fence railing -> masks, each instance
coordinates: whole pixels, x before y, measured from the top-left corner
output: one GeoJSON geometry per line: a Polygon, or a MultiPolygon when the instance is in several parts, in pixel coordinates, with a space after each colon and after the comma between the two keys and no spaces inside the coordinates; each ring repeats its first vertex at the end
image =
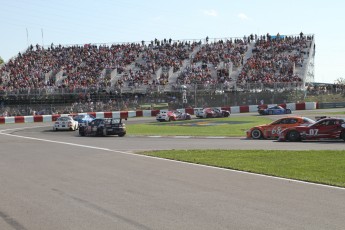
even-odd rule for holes
{"type": "MultiPolygon", "coordinates": [[[[137,109],[145,105],[145,107],[154,107],[154,104],[161,103],[167,103],[170,109],[186,107],[227,106],[249,105],[258,104],[262,101],[267,104],[275,104],[305,101],[308,96],[320,96],[324,98],[328,95],[337,95],[341,97],[345,95],[345,85],[309,86],[305,87],[303,83],[290,83],[255,83],[240,85],[234,85],[218,84],[214,85],[208,84],[181,85],[171,86],[148,86],[136,88],[102,88],[98,87],[90,88],[59,88],[21,89],[10,91],[0,91],[0,115],[7,110],[15,110],[14,114],[30,115],[32,111],[67,112],[81,112],[109,110],[137,109]]],[[[322,98],[321,102],[326,102],[322,98]]]]}

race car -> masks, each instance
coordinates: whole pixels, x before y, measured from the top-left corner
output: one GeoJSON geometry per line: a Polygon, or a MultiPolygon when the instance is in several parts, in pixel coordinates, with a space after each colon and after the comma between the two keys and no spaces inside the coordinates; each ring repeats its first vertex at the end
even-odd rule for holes
{"type": "Polygon", "coordinates": [[[174,111],[174,112],[176,116],[176,120],[190,120],[192,119],[190,114],[188,113],[186,113],[178,111],[174,111]]]}
{"type": "Polygon", "coordinates": [[[189,113],[185,113],[178,111],[159,111],[161,112],[156,115],[156,120],[161,122],[164,121],[170,121],[185,120],[189,120],[191,119],[191,115],[189,113]]]}
{"type": "Polygon", "coordinates": [[[69,130],[74,131],[78,129],[78,121],[72,120],[74,119],[70,116],[63,116],[58,118],[57,119],[53,125],[53,129],[54,131],[63,130],[69,130]]]}
{"type": "Polygon", "coordinates": [[[267,108],[266,109],[259,106],[258,109],[258,113],[261,115],[272,115],[287,114],[291,114],[291,109],[286,109],[280,106],[274,106],[267,108]]]}
{"type": "Polygon", "coordinates": [[[108,118],[97,118],[92,121],[87,123],[84,127],[82,124],[79,128],[79,135],[82,136],[89,136],[87,135],[94,136],[117,135],[120,137],[122,137],[126,135],[126,127],[124,123],[123,124],[122,119],[108,118]]]}
{"type": "Polygon", "coordinates": [[[194,113],[197,118],[214,118],[225,117],[229,117],[230,115],[230,111],[224,110],[222,110],[218,108],[194,108],[194,113]]]}
{"type": "Polygon", "coordinates": [[[176,119],[176,114],[172,111],[160,111],[156,116],[156,120],[161,122],[166,121],[175,121],[176,119]]]}
{"type": "Polygon", "coordinates": [[[345,141],[345,120],[342,118],[325,118],[319,120],[313,124],[306,126],[297,126],[285,129],[280,133],[278,141],[293,141],[314,140],[327,140],[325,139],[333,140],[337,140],[341,139],[345,141]]]}
{"type": "Polygon", "coordinates": [[[90,122],[95,119],[95,117],[89,114],[81,114],[73,116],[73,119],[76,121],[78,121],[80,127],[81,124],[85,124],[89,122],[90,122]]]}
{"type": "Polygon", "coordinates": [[[315,121],[311,119],[305,117],[295,116],[290,116],[288,117],[284,117],[277,120],[269,124],[262,125],[256,126],[246,131],[246,134],[247,138],[258,139],[277,139],[282,130],[286,129],[287,128],[302,125],[307,125],[315,123],[315,121]]]}

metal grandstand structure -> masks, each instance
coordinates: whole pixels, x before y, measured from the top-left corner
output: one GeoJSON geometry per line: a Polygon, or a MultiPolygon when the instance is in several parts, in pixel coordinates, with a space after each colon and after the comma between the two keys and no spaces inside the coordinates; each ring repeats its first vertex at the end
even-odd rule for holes
{"type": "Polygon", "coordinates": [[[311,47],[309,52],[310,52],[309,58],[308,58],[306,62],[307,64],[307,68],[305,72],[304,78],[306,83],[314,82],[315,76],[314,59],[315,61],[315,36],[314,39],[312,41],[311,47]]]}

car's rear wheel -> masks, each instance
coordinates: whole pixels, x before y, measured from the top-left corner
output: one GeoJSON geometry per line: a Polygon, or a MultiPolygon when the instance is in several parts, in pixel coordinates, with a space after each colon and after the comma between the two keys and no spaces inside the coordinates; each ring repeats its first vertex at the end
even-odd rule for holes
{"type": "Polygon", "coordinates": [[[273,115],[273,111],[271,110],[269,110],[268,113],[269,115],[273,115]]]}
{"type": "Polygon", "coordinates": [[[124,137],[126,134],[127,133],[122,133],[118,135],[120,137],[124,137]]]}
{"type": "Polygon", "coordinates": [[[342,138],[345,142],[345,132],[344,130],[341,134],[341,140],[342,138]]]}
{"type": "Polygon", "coordinates": [[[287,114],[291,114],[291,110],[289,109],[287,109],[286,112],[287,114]]]}
{"type": "Polygon", "coordinates": [[[253,129],[251,132],[251,137],[254,139],[261,139],[263,137],[262,132],[258,129],[253,129]]]}
{"type": "Polygon", "coordinates": [[[95,135],[98,136],[103,136],[103,129],[99,128],[98,127],[95,135]]]}
{"type": "Polygon", "coordinates": [[[294,142],[299,141],[301,140],[300,133],[294,130],[292,131],[290,131],[287,135],[287,140],[294,142]]]}

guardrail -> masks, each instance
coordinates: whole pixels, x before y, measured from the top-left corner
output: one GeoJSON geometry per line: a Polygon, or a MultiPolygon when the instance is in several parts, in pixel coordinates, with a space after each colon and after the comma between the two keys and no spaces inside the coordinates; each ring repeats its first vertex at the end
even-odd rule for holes
{"type": "Polygon", "coordinates": [[[329,103],[319,103],[319,108],[322,109],[337,108],[344,108],[345,106],[345,102],[333,102],[329,103]]]}

